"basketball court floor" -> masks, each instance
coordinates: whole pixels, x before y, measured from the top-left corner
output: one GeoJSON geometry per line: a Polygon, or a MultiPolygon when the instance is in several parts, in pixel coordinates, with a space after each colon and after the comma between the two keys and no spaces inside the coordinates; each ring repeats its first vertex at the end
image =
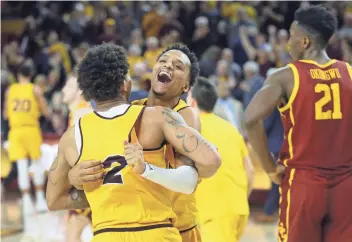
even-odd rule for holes
{"type": "MultiPolygon", "coordinates": [[[[8,219],[7,223],[2,223],[2,234],[1,241],[4,242],[65,242],[65,227],[67,211],[49,212],[40,214],[36,214],[26,218],[22,218],[19,200],[6,203],[5,215],[8,219]],[[29,236],[24,236],[23,229],[24,225],[27,229],[25,231],[29,231],[29,236]],[[11,233],[11,235],[7,234],[5,233],[11,233]]],[[[246,230],[241,242],[274,242],[278,240],[275,239],[276,233],[276,223],[268,224],[258,224],[250,218],[247,225],[246,230]]],[[[256,213],[256,211],[252,211],[252,215],[256,213]]]]}

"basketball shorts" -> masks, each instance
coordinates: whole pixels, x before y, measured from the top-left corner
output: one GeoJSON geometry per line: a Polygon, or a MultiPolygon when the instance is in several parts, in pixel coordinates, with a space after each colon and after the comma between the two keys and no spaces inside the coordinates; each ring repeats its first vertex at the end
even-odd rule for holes
{"type": "Polygon", "coordinates": [[[230,215],[228,216],[220,217],[209,220],[200,225],[201,234],[202,242],[226,241],[238,242],[243,234],[248,220],[248,215],[230,215]]]}
{"type": "Polygon", "coordinates": [[[180,235],[177,229],[173,227],[167,227],[163,228],[157,228],[144,230],[134,231],[115,232],[111,231],[102,232],[94,235],[92,242],[117,242],[115,241],[124,242],[163,242],[181,242],[182,240],[180,235]]]}
{"type": "Polygon", "coordinates": [[[42,137],[41,132],[39,127],[33,127],[30,126],[26,127],[18,128],[14,129],[10,129],[8,138],[9,144],[8,152],[10,161],[13,161],[30,158],[32,160],[39,160],[41,156],[41,152],[40,147],[42,143],[42,137]]]}
{"type": "Polygon", "coordinates": [[[294,169],[287,169],[285,176],[280,186],[280,191],[281,195],[280,202],[279,224],[278,235],[279,241],[292,242],[338,242],[346,242],[351,241],[352,235],[352,196],[350,196],[352,184],[352,172],[327,179],[323,177],[315,175],[310,171],[294,169]]]}
{"type": "Polygon", "coordinates": [[[198,226],[195,226],[191,228],[186,230],[180,231],[180,234],[182,238],[182,242],[200,242],[202,241],[201,238],[200,230],[198,226]]]}

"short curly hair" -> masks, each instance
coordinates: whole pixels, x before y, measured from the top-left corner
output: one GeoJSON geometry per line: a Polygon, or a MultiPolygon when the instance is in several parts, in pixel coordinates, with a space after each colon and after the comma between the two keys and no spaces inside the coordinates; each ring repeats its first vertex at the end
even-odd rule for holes
{"type": "Polygon", "coordinates": [[[120,95],[119,90],[127,75],[129,68],[126,52],[123,47],[109,43],[105,43],[89,49],[84,57],[78,66],[77,81],[84,97],[88,101],[92,99],[99,101],[105,101],[115,99],[120,95]]]}
{"type": "Polygon", "coordinates": [[[198,59],[194,53],[190,51],[190,49],[185,45],[178,43],[171,45],[164,49],[158,57],[157,60],[163,55],[167,52],[171,50],[178,50],[184,53],[189,59],[191,63],[190,72],[190,87],[192,87],[195,83],[199,75],[199,71],[200,72],[198,59]]]}
{"type": "Polygon", "coordinates": [[[315,35],[315,40],[316,38],[318,44],[325,48],[331,38],[335,32],[338,24],[336,16],[330,11],[326,8],[320,5],[312,6],[298,9],[295,13],[295,19],[298,23],[300,25],[307,30],[310,34],[315,35]]]}

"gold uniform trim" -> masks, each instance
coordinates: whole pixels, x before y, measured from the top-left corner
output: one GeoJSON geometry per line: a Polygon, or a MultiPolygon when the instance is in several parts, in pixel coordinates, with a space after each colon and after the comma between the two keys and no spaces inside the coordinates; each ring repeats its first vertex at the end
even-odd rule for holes
{"type": "Polygon", "coordinates": [[[352,68],[349,63],[345,62],[347,63],[345,63],[349,74],[351,81],[352,79],[352,68]]]}
{"type": "Polygon", "coordinates": [[[282,112],[283,112],[289,109],[292,105],[295,99],[298,92],[299,86],[299,74],[297,69],[295,65],[291,64],[288,64],[288,65],[291,69],[293,73],[294,79],[294,84],[292,92],[287,104],[282,107],[279,108],[279,111],[282,112]]]}
{"type": "Polygon", "coordinates": [[[300,62],[311,64],[315,65],[321,68],[325,68],[337,62],[335,59],[333,59],[331,60],[325,64],[320,64],[315,61],[311,60],[300,60],[300,62]]]}

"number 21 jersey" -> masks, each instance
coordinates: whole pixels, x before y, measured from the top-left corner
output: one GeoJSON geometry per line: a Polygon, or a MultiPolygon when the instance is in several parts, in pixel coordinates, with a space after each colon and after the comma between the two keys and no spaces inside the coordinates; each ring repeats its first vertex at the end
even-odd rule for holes
{"type": "Polygon", "coordinates": [[[299,168],[311,170],[322,177],[334,177],[352,172],[352,72],[351,68],[348,63],[340,61],[332,60],[327,63],[322,65],[310,60],[301,60],[289,65],[293,72],[294,76],[294,87],[290,98],[287,104],[279,109],[280,110],[284,128],[284,142],[280,154],[280,161],[286,166],[294,168],[299,168]]]}

